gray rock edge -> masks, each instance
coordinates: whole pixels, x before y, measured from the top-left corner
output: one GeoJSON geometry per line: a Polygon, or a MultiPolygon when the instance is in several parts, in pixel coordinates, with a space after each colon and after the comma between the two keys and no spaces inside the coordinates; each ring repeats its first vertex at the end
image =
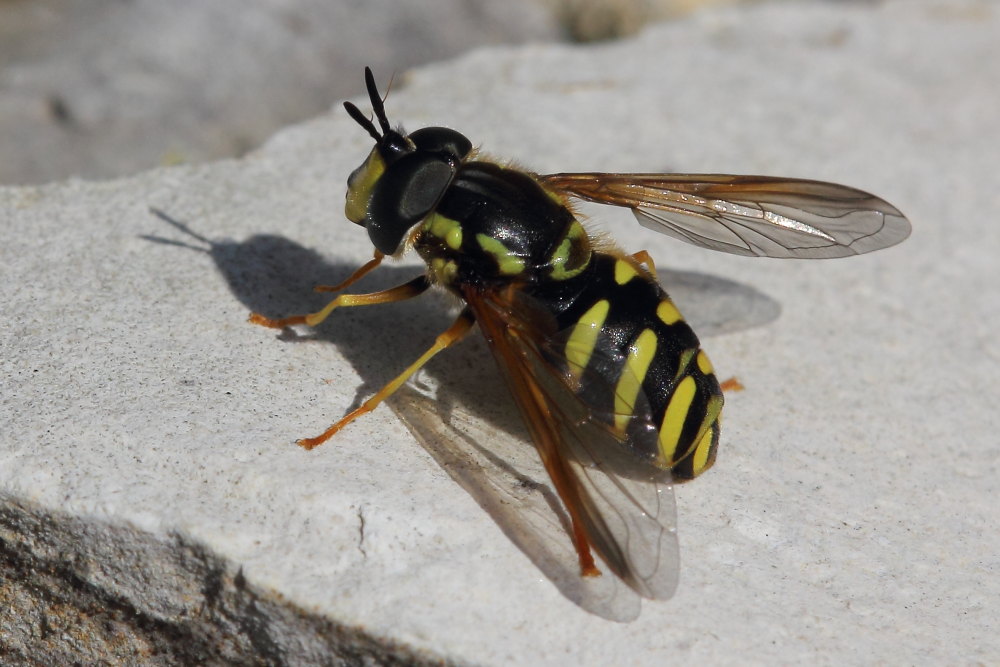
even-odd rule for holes
{"type": "Polygon", "coordinates": [[[5,664],[30,664],[41,659],[50,664],[142,660],[144,664],[312,664],[451,665],[444,657],[410,649],[394,641],[313,614],[247,582],[241,570],[196,541],[174,532],[166,539],[132,528],[43,509],[7,495],[0,497],[0,604],[6,611],[0,625],[0,660],[5,664]],[[151,598],[147,586],[156,580],[160,592],[151,598]]]}

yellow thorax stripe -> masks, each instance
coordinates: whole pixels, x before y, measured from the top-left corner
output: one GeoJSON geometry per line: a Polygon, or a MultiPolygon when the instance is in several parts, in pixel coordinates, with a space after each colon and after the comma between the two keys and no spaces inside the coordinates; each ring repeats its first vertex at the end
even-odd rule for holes
{"type": "Polygon", "coordinates": [[[435,213],[428,217],[424,224],[424,229],[432,235],[444,241],[449,248],[456,251],[460,249],[462,242],[463,235],[461,223],[438,213],[435,213]]]}
{"type": "Polygon", "coordinates": [[[551,277],[555,280],[567,280],[580,274],[589,265],[590,250],[584,229],[577,220],[573,220],[564,237],[550,257],[549,263],[551,267],[551,277]],[[567,268],[575,248],[580,255],[581,250],[585,251],[585,257],[581,257],[578,266],[567,268]]]}
{"type": "Polygon", "coordinates": [[[524,258],[514,254],[499,240],[491,237],[485,234],[479,233],[475,238],[483,251],[493,256],[497,262],[499,271],[503,275],[516,275],[522,273],[525,267],[525,262],[524,258]]]}

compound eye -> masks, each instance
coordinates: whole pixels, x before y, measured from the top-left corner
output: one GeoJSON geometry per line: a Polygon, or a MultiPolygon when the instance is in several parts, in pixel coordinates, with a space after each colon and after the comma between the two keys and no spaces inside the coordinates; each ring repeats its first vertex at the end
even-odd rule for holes
{"type": "Polygon", "coordinates": [[[453,179],[455,171],[451,165],[439,157],[421,152],[416,152],[404,157],[387,169],[376,185],[369,203],[365,223],[371,240],[377,249],[388,255],[395,254],[411,228],[433,209],[453,179]]]}

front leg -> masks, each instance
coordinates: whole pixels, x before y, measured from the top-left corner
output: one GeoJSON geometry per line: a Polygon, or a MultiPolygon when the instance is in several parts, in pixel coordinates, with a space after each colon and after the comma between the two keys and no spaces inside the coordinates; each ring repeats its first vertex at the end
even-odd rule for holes
{"type": "Polygon", "coordinates": [[[349,423],[362,415],[371,411],[400,388],[407,380],[437,354],[464,338],[476,320],[467,307],[459,315],[450,327],[437,337],[433,345],[401,373],[360,406],[342,418],[317,437],[300,439],[296,442],[305,449],[310,450],[323,443],[349,423]]]}
{"type": "Polygon", "coordinates": [[[383,291],[366,294],[343,294],[337,297],[320,310],[314,313],[275,319],[256,313],[251,313],[248,322],[272,328],[282,328],[297,324],[305,324],[311,326],[316,326],[325,320],[334,309],[343,306],[360,306],[375,305],[400,301],[412,298],[421,294],[430,287],[430,281],[426,276],[422,275],[406,283],[383,291]]]}

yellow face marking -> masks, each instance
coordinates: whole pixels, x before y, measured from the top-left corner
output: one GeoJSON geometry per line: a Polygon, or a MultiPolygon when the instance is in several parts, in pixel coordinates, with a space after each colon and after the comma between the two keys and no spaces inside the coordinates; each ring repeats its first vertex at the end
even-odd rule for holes
{"type": "Polygon", "coordinates": [[[596,302],[576,323],[565,346],[565,354],[569,367],[569,371],[574,378],[579,378],[589,363],[596,345],[598,335],[605,321],[610,309],[610,302],[605,299],[596,302]]]}
{"type": "Polygon", "coordinates": [[[671,301],[665,299],[658,305],[656,313],[660,320],[666,324],[671,325],[682,319],[681,314],[671,301]]]}
{"type": "Polygon", "coordinates": [[[629,350],[624,369],[618,381],[615,392],[615,429],[620,433],[624,433],[634,409],[635,402],[644,378],[656,352],[658,340],[656,334],[650,329],[645,329],[639,335],[629,350]]]}
{"type": "Polygon", "coordinates": [[[686,376],[676,387],[665,411],[664,417],[660,427],[659,446],[664,459],[669,464],[674,463],[681,434],[692,402],[696,391],[696,384],[692,376],[686,376]]]}
{"type": "Polygon", "coordinates": [[[499,271],[503,275],[516,275],[523,272],[525,267],[525,262],[523,258],[513,254],[501,241],[480,233],[476,235],[476,239],[483,251],[493,256],[497,262],[499,271]]]}
{"type": "Polygon", "coordinates": [[[703,374],[708,375],[712,374],[714,370],[712,365],[706,354],[703,350],[699,350],[697,356],[697,364],[699,369],[703,374]]]}
{"type": "Polygon", "coordinates": [[[638,274],[637,270],[629,263],[619,258],[615,263],[614,272],[614,279],[618,285],[624,285],[637,276],[638,274]]]}
{"type": "Polygon", "coordinates": [[[351,222],[362,224],[366,217],[369,201],[375,184],[385,171],[385,164],[376,147],[372,151],[361,167],[352,174],[348,182],[348,189],[345,207],[345,215],[351,222]]]}

